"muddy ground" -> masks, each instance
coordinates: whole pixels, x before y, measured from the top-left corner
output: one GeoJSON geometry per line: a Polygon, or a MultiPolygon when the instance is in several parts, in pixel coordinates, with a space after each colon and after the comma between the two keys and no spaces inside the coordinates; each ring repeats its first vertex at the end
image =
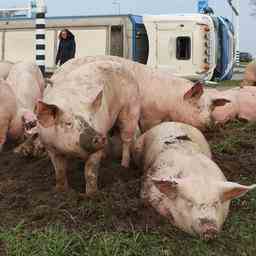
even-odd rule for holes
{"type": "MultiPolygon", "coordinates": [[[[28,231],[42,229],[50,225],[62,224],[68,230],[77,231],[86,230],[91,233],[106,231],[125,231],[159,232],[170,239],[178,237],[190,237],[172,227],[158,216],[152,209],[145,208],[139,197],[141,171],[133,167],[127,170],[121,167],[118,162],[107,160],[100,169],[99,182],[100,192],[93,198],[81,199],[79,192],[84,192],[83,163],[78,161],[71,161],[69,171],[69,181],[73,191],[62,194],[56,193],[54,189],[55,179],[53,168],[48,158],[38,159],[23,158],[12,153],[12,147],[8,146],[0,158],[0,228],[6,230],[14,227],[22,223],[28,231]]],[[[245,184],[256,183],[256,124],[246,124],[235,122],[223,128],[215,129],[206,134],[214,154],[214,159],[221,168],[228,179],[245,184]]],[[[225,239],[230,240],[234,235],[234,227],[238,227],[242,223],[251,224],[250,233],[254,232],[256,238],[256,219],[255,215],[256,205],[254,198],[256,193],[252,193],[232,203],[230,220],[226,224],[223,231],[225,239]],[[238,224],[232,226],[233,219],[238,219],[238,224]]],[[[235,239],[240,237],[238,233],[235,239]]],[[[236,246],[236,239],[233,244],[236,246]]]]}

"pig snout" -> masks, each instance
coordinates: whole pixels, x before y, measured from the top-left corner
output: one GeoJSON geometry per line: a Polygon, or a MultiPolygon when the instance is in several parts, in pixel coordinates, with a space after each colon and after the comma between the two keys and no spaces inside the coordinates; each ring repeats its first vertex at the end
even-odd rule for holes
{"type": "Polygon", "coordinates": [[[37,121],[35,120],[33,121],[25,122],[24,125],[25,129],[27,130],[25,131],[30,131],[37,126],[37,121]]]}
{"type": "Polygon", "coordinates": [[[105,148],[105,147],[107,144],[107,137],[103,135],[99,134],[94,134],[96,135],[91,136],[87,133],[81,133],[79,139],[79,143],[81,147],[82,148],[87,151],[90,152],[95,152],[101,149],[105,148]]]}
{"type": "Polygon", "coordinates": [[[36,116],[32,113],[25,113],[22,117],[23,124],[24,130],[26,135],[32,135],[37,133],[37,129],[38,121],[36,116]]]}
{"type": "Polygon", "coordinates": [[[200,237],[204,240],[210,240],[216,238],[216,237],[218,233],[218,229],[217,225],[214,220],[211,220],[204,218],[200,219],[199,218],[199,223],[200,237]]]}
{"type": "Polygon", "coordinates": [[[99,134],[95,136],[92,140],[93,149],[94,147],[96,150],[101,149],[105,147],[107,143],[107,140],[106,136],[104,136],[99,134]]]}

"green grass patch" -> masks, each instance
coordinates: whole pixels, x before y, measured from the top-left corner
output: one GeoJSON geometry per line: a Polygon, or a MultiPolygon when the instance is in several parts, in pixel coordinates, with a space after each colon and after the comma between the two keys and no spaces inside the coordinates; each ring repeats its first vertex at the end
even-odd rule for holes
{"type": "Polygon", "coordinates": [[[242,150],[247,151],[245,150],[250,150],[255,148],[256,130],[256,122],[252,122],[246,123],[236,120],[238,121],[233,121],[226,125],[225,131],[220,139],[221,140],[211,142],[211,146],[214,153],[225,153],[230,155],[234,155],[238,153],[242,150]]]}
{"type": "Polygon", "coordinates": [[[234,137],[226,137],[224,141],[219,143],[212,146],[212,150],[215,152],[220,153],[234,154],[235,152],[239,150],[242,144],[240,138],[234,137]]]}
{"type": "Polygon", "coordinates": [[[44,229],[30,232],[25,230],[21,225],[9,231],[1,231],[0,238],[6,245],[6,255],[11,256],[76,256],[80,255],[101,256],[153,256],[192,255],[190,256],[221,255],[255,255],[256,251],[255,245],[256,239],[255,227],[251,218],[242,225],[239,215],[235,215],[229,221],[228,225],[232,224],[229,231],[225,229],[217,240],[208,242],[203,241],[187,236],[180,232],[175,235],[166,233],[161,235],[159,232],[141,232],[137,231],[131,232],[110,232],[88,233],[85,231],[81,233],[66,230],[60,226],[49,227],[44,229]]]}
{"type": "Polygon", "coordinates": [[[226,87],[233,87],[240,86],[241,81],[239,80],[224,80],[226,81],[222,81],[218,83],[217,87],[221,86],[226,87]]]}

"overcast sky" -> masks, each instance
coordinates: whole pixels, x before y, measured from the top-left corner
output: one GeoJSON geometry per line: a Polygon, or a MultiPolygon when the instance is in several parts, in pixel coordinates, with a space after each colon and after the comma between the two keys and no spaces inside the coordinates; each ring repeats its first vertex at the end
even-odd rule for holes
{"type": "MultiPolygon", "coordinates": [[[[155,0],[157,1],[149,0],[119,0],[121,7],[121,13],[146,14],[157,14],[180,13],[189,13],[196,12],[197,0],[155,0]]],[[[77,15],[104,14],[112,14],[118,12],[118,6],[112,4],[113,0],[72,0],[74,1],[66,0],[46,0],[48,8],[48,16],[77,15]]],[[[241,9],[240,10],[241,15],[240,26],[240,42],[241,44],[240,51],[248,51],[252,53],[256,56],[256,16],[255,18],[251,16],[251,7],[249,4],[249,0],[240,0],[241,9]]],[[[210,5],[214,8],[216,14],[225,16],[232,19],[232,12],[225,0],[209,0],[210,5]]],[[[29,2],[25,0],[0,0],[0,8],[10,7],[16,5],[26,4],[29,2]]]]}

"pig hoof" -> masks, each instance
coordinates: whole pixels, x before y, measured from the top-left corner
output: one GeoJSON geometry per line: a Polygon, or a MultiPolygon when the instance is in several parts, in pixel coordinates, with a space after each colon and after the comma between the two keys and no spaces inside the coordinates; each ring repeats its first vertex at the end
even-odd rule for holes
{"type": "Polygon", "coordinates": [[[84,200],[89,199],[89,198],[86,193],[79,193],[79,199],[80,199],[84,200]]]}
{"type": "Polygon", "coordinates": [[[95,197],[96,197],[97,193],[98,192],[93,192],[89,193],[85,192],[87,193],[79,193],[79,197],[82,199],[86,200],[87,199],[91,199],[95,197]]]}
{"type": "Polygon", "coordinates": [[[97,193],[98,191],[97,186],[93,186],[92,188],[86,188],[86,196],[89,197],[94,197],[97,193]]]}
{"type": "Polygon", "coordinates": [[[122,161],[121,166],[127,169],[129,168],[129,162],[125,161],[122,161]]]}
{"type": "Polygon", "coordinates": [[[60,193],[67,192],[69,191],[69,189],[68,185],[56,185],[55,189],[57,193],[58,192],[60,193]]]}

